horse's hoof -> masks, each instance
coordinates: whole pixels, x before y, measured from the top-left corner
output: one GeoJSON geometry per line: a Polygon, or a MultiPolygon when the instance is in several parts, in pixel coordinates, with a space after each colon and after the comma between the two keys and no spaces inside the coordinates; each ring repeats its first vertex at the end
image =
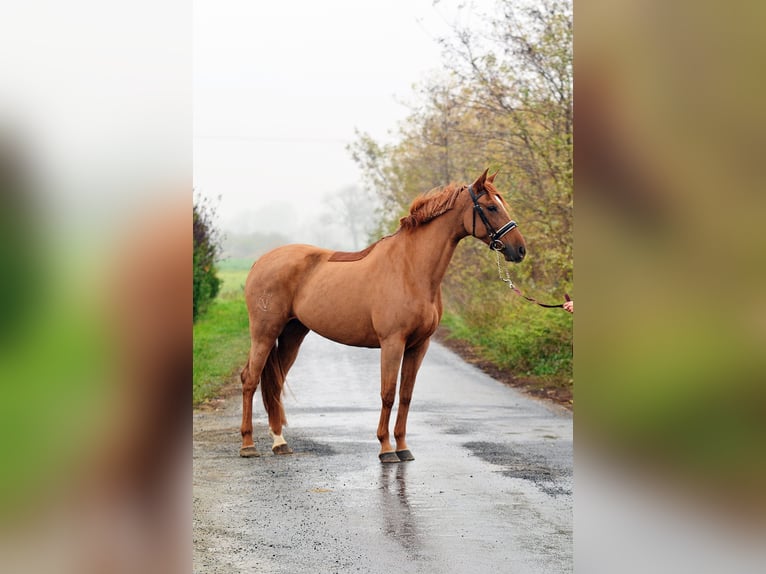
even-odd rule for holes
{"type": "Polygon", "coordinates": [[[413,455],[409,449],[404,449],[406,450],[400,450],[395,453],[400,461],[410,461],[414,460],[414,456],[413,455]]]}
{"type": "Polygon", "coordinates": [[[381,463],[396,463],[401,462],[396,452],[386,452],[384,453],[380,453],[379,456],[381,463]]]}
{"type": "Polygon", "coordinates": [[[259,457],[260,453],[256,449],[257,448],[253,445],[248,446],[242,446],[239,453],[241,457],[247,458],[254,457],[259,457]]]}
{"type": "Polygon", "coordinates": [[[272,450],[275,455],[283,455],[292,454],[293,450],[285,443],[277,446],[272,447],[272,450]]]}

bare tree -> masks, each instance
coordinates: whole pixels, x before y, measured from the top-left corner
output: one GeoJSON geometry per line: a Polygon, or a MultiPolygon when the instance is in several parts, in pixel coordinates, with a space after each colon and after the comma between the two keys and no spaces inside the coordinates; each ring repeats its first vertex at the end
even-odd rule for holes
{"type": "Polygon", "coordinates": [[[357,186],[353,185],[344,187],[336,192],[327,194],[323,198],[324,209],[319,221],[326,226],[332,226],[341,230],[342,237],[341,242],[344,247],[355,250],[361,249],[368,239],[376,220],[377,215],[376,202],[371,193],[365,191],[357,186]]]}

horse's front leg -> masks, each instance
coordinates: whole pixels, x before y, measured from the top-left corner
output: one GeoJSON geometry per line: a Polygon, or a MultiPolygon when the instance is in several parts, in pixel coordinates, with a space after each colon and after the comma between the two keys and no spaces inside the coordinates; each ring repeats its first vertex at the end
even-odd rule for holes
{"type": "Polygon", "coordinates": [[[415,460],[406,443],[406,427],[408,414],[416,377],[430,343],[430,338],[421,343],[406,350],[403,357],[400,389],[399,394],[399,404],[394,432],[396,443],[396,453],[399,460],[404,461],[415,460]]]}
{"type": "Polygon", "coordinates": [[[389,338],[381,343],[381,395],[382,405],[377,434],[381,447],[379,458],[383,463],[400,462],[390,441],[389,428],[390,415],[394,403],[396,392],[396,385],[405,345],[404,340],[399,338],[389,338]]]}

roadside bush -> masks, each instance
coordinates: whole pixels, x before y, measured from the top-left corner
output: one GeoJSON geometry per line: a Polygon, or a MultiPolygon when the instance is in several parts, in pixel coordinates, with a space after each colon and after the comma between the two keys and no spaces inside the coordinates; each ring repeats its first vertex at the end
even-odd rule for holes
{"type": "MultiPolygon", "coordinates": [[[[468,341],[478,349],[482,357],[517,376],[538,378],[560,385],[571,385],[573,378],[573,343],[572,316],[560,309],[545,309],[524,300],[509,290],[493,276],[488,266],[478,265],[473,271],[473,276],[456,266],[454,276],[449,276],[444,286],[446,305],[444,323],[453,337],[468,341]]],[[[553,302],[572,286],[564,284],[557,293],[544,293],[526,290],[524,285],[519,285],[523,290],[548,302],[553,302]]]]}
{"type": "Polygon", "coordinates": [[[208,200],[204,198],[196,197],[193,206],[193,239],[194,243],[193,262],[193,322],[207,310],[209,305],[219,292],[221,282],[217,275],[215,263],[220,251],[220,235],[213,225],[214,210],[208,200]]]}

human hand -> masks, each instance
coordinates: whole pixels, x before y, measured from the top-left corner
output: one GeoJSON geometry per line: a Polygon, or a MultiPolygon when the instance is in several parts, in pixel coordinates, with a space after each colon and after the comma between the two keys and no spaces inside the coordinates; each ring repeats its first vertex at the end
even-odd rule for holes
{"type": "Polygon", "coordinates": [[[568,311],[569,313],[573,313],[573,301],[569,300],[571,301],[566,301],[563,305],[564,310],[568,311]]]}

